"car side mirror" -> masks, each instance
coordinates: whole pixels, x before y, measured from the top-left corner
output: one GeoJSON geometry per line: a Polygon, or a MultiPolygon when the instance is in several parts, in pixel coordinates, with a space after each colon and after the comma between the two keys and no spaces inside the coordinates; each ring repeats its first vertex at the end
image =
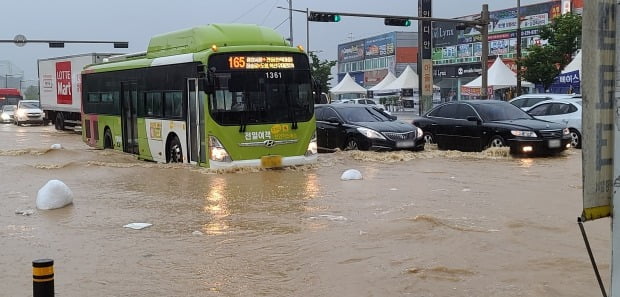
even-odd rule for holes
{"type": "Polygon", "coordinates": [[[328,122],[333,123],[337,123],[341,124],[341,121],[336,117],[329,117],[327,120],[328,122]]]}
{"type": "Polygon", "coordinates": [[[397,120],[397,116],[395,115],[387,115],[386,113],[387,117],[391,120],[389,121],[393,121],[397,120]]]}
{"type": "Polygon", "coordinates": [[[478,117],[474,116],[468,116],[467,119],[469,121],[476,122],[477,124],[481,124],[481,120],[478,117]]]}

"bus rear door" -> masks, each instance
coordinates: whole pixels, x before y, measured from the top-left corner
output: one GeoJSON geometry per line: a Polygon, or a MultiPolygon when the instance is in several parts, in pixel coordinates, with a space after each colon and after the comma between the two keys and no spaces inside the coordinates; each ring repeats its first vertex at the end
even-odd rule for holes
{"type": "Polygon", "coordinates": [[[128,153],[139,154],[137,126],[137,99],[138,95],[137,84],[134,82],[121,82],[122,96],[121,100],[122,108],[122,123],[123,151],[128,153]]]}
{"type": "Polygon", "coordinates": [[[204,124],[204,103],[202,99],[201,93],[198,88],[199,84],[197,78],[187,78],[187,107],[188,105],[187,114],[187,119],[188,127],[187,132],[188,148],[188,158],[191,163],[202,163],[206,162],[205,145],[205,138],[204,133],[205,129],[204,124]]]}

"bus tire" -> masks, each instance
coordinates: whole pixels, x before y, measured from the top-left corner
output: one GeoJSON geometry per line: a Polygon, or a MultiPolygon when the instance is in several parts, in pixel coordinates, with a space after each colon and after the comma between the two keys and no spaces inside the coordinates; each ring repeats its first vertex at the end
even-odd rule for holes
{"type": "Polygon", "coordinates": [[[56,115],[55,122],[55,129],[61,131],[65,129],[64,122],[64,117],[62,112],[58,112],[56,115]]]}
{"type": "Polygon", "coordinates": [[[183,158],[182,147],[180,142],[177,136],[173,136],[169,141],[166,150],[166,157],[167,163],[183,163],[183,158]]]}
{"type": "Polygon", "coordinates": [[[112,135],[110,129],[106,127],[105,131],[104,132],[104,149],[112,149],[114,148],[112,135]]]}

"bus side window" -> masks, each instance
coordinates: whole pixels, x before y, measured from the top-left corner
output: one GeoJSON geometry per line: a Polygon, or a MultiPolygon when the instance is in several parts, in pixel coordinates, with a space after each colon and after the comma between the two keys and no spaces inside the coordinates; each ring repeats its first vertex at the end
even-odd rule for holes
{"type": "Polygon", "coordinates": [[[145,108],[146,116],[157,117],[163,116],[162,115],[162,94],[159,92],[148,92],[146,93],[146,97],[145,108]]]}

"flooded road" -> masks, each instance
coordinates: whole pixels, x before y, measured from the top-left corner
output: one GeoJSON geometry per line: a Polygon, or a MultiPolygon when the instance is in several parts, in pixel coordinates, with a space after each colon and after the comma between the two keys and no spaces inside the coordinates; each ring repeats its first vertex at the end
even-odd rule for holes
{"type": "MultiPolygon", "coordinates": [[[[469,154],[431,149],[416,153],[340,152],[320,155],[318,165],[280,170],[241,170],[221,172],[184,165],[168,165],[139,161],[133,156],[109,150],[94,150],[82,143],[79,134],[55,131],[52,127],[20,127],[0,124],[0,164],[2,171],[0,221],[0,291],[2,296],[32,296],[32,259],[49,258],[54,260],[56,296],[598,296],[600,292],[576,220],[582,205],[581,152],[573,149],[557,157],[529,159],[511,158],[504,150],[469,154]],[[36,210],[36,192],[50,179],[62,180],[74,192],[73,204],[59,210],[36,210]],[[341,181],[341,174],[352,167],[363,173],[363,180],[341,181]],[[135,230],[122,227],[133,222],[152,223],[147,229],[135,230]],[[61,144],[63,149],[50,149],[51,144],[61,144]]],[[[584,224],[605,284],[609,289],[610,219],[602,219],[584,224]]]]}

